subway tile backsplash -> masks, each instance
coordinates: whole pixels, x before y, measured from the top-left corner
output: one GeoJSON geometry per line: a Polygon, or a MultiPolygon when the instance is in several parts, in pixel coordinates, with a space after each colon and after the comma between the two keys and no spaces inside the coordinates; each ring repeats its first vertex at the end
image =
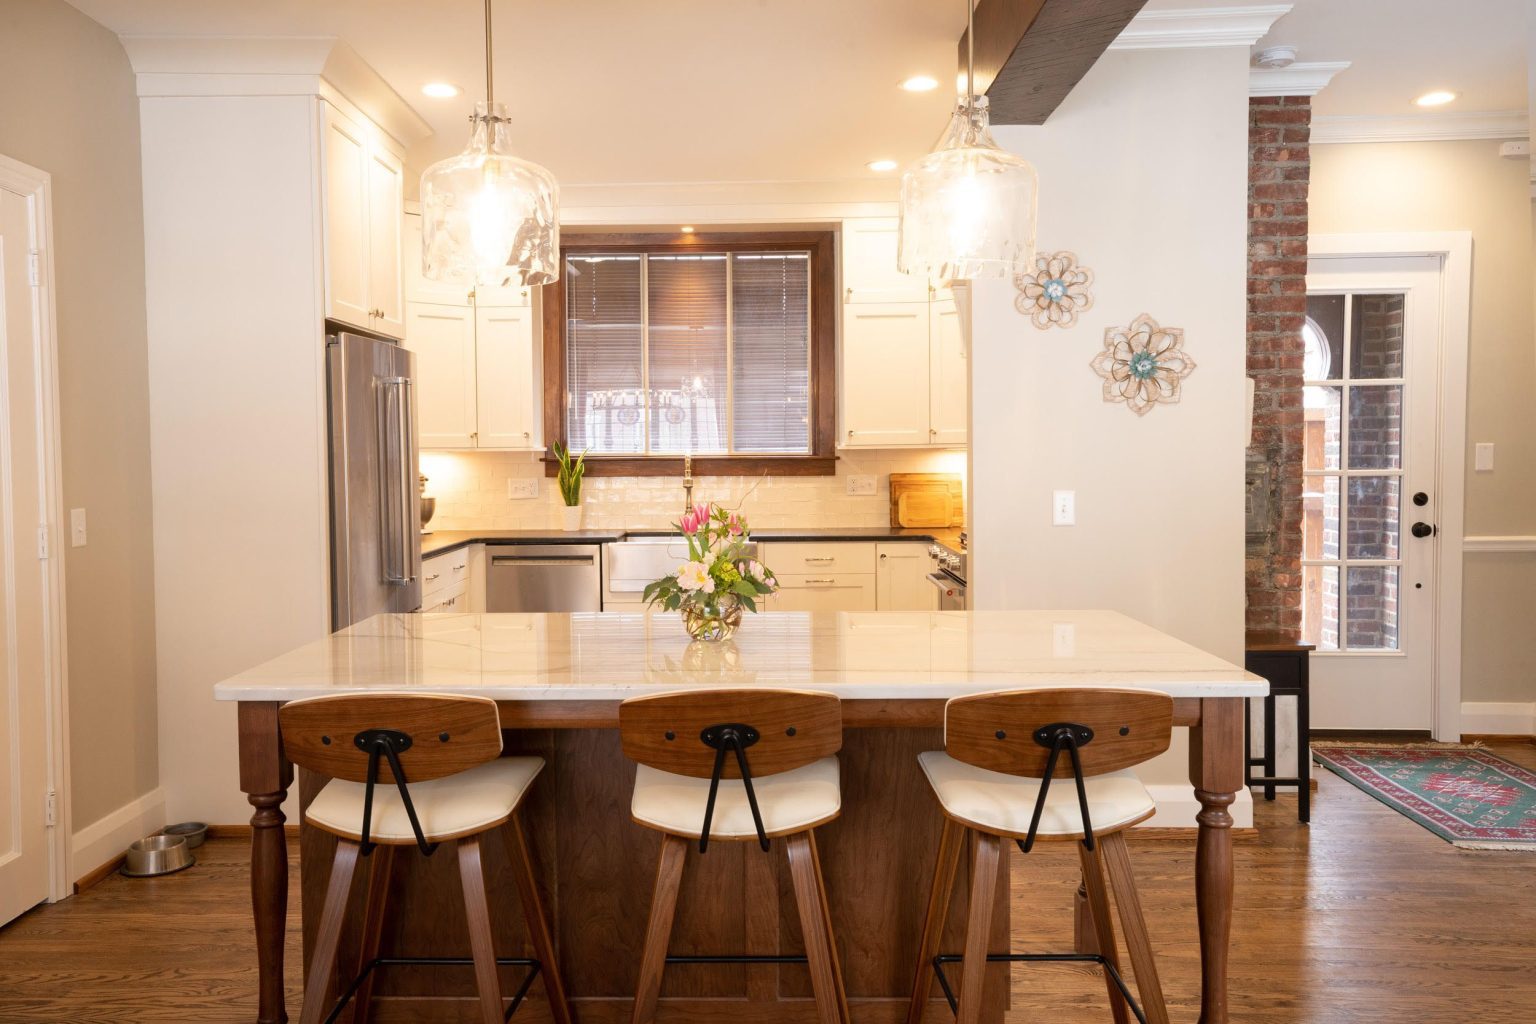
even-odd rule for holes
{"type": "MultiPolygon", "coordinates": [[[[834,527],[880,527],[890,524],[890,472],[924,472],[965,473],[965,451],[884,450],[841,452],[835,477],[695,477],[694,498],[742,508],[755,528],[834,527]],[[849,475],[875,476],[876,494],[853,497],[846,492],[849,475]]],[[[422,452],[421,472],[429,478],[426,493],[438,501],[429,529],[560,529],[562,504],[553,478],[544,477],[544,466],[536,454],[495,452],[422,452]],[[509,498],[510,481],[536,481],[537,498],[509,498]]],[[[680,516],[683,500],[681,477],[588,477],[584,483],[585,526],[592,528],[644,529],[669,527],[680,516]]]]}

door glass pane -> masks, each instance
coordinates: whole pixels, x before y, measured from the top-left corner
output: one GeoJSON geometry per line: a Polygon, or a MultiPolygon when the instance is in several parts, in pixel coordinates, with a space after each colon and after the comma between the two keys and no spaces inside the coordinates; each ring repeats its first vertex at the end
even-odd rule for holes
{"type": "Polygon", "coordinates": [[[1306,318],[1303,328],[1305,380],[1337,380],[1342,378],[1344,342],[1345,305],[1346,295],[1311,295],[1307,297],[1306,318]]]}
{"type": "Polygon", "coordinates": [[[1403,390],[1401,385],[1351,385],[1350,389],[1349,412],[1348,464],[1350,469],[1395,469],[1401,466],[1402,409],[1403,390]]]}
{"type": "Polygon", "coordinates": [[[1303,559],[1338,559],[1340,552],[1340,480],[1338,476],[1306,477],[1303,493],[1303,559]]]}
{"type": "Polygon", "coordinates": [[[1356,379],[1400,378],[1404,376],[1404,336],[1406,295],[1400,294],[1357,294],[1352,297],[1350,359],[1350,377],[1356,379]]]}
{"type": "Polygon", "coordinates": [[[647,349],[651,398],[650,451],[657,453],[723,453],[727,451],[726,259],[724,255],[648,256],[647,349]]]}
{"type": "Polygon", "coordinates": [[[1311,471],[1339,469],[1341,453],[1341,415],[1342,389],[1338,386],[1308,386],[1303,389],[1305,430],[1304,445],[1304,468],[1311,471]]]}
{"type": "Polygon", "coordinates": [[[1401,478],[1394,476],[1349,477],[1348,488],[1348,520],[1347,559],[1394,559],[1399,557],[1401,478]]]}
{"type": "Polygon", "coordinates": [[[1306,565],[1303,570],[1303,609],[1302,638],[1304,642],[1315,645],[1319,650],[1337,650],[1339,645],[1340,613],[1339,566],[1306,565]]]}
{"type": "Polygon", "coordinates": [[[1350,565],[1347,570],[1347,644],[1350,649],[1393,650],[1398,649],[1398,566],[1362,566],[1350,565]]]}

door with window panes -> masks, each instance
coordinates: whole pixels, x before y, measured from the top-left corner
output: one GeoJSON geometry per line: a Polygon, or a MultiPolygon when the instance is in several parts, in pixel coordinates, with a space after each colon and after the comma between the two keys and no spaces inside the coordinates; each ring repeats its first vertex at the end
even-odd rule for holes
{"type": "Polygon", "coordinates": [[[1303,524],[1303,640],[1316,645],[1311,672],[1312,727],[1427,730],[1434,726],[1433,682],[1438,402],[1437,392],[1441,273],[1439,257],[1315,257],[1309,261],[1305,346],[1303,524]]]}

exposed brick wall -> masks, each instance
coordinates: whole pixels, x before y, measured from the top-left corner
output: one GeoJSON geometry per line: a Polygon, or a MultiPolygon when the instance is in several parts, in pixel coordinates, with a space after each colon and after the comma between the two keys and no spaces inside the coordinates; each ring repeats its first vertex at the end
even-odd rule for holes
{"type": "Polygon", "coordinates": [[[1247,369],[1256,382],[1253,437],[1249,453],[1249,503],[1260,522],[1251,523],[1246,544],[1247,626],[1299,636],[1302,613],[1302,469],[1304,442],[1302,326],[1306,307],[1305,284],[1308,227],[1307,202],[1310,172],[1310,97],[1255,97],[1250,100],[1247,369]]]}

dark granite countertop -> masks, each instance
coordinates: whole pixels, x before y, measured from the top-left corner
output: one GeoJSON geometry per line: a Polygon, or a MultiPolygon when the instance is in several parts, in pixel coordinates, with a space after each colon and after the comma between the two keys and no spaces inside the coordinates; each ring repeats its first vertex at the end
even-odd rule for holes
{"type": "MultiPolygon", "coordinates": [[[[421,538],[423,557],[430,557],[475,543],[500,544],[598,544],[618,541],[629,537],[662,536],[673,534],[673,529],[589,530],[570,532],[555,530],[482,530],[436,531],[421,538]]],[[[751,537],[762,542],[816,541],[835,542],[852,542],[904,541],[939,544],[955,552],[961,552],[959,529],[878,527],[827,527],[802,529],[768,528],[754,530],[751,537]]]]}

